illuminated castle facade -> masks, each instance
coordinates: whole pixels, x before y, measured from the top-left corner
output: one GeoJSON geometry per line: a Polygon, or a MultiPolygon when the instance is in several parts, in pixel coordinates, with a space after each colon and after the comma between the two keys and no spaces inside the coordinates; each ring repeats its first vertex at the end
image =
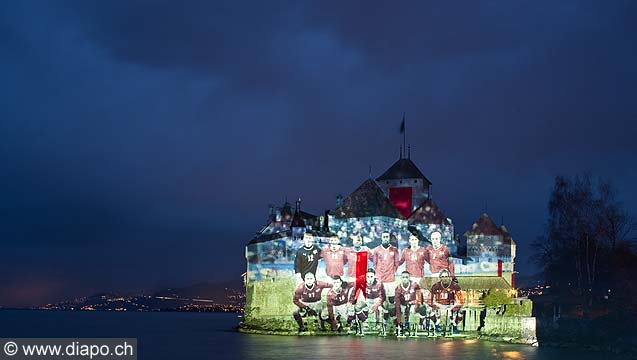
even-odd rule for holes
{"type": "MultiPolygon", "coordinates": [[[[432,183],[420,170],[409,157],[399,159],[376,179],[368,178],[345,199],[337,198],[337,207],[319,216],[302,211],[300,199],[293,207],[287,202],[280,207],[270,206],[268,221],[246,247],[247,270],[246,279],[247,284],[255,280],[294,277],[292,266],[296,252],[302,245],[302,235],[308,229],[314,231],[316,240],[321,247],[328,243],[328,235],[337,234],[343,246],[351,246],[351,235],[356,234],[361,236],[365,245],[372,249],[379,245],[381,233],[386,231],[392,233],[392,242],[401,251],[407,248],[410,231],[417,230],[423,242],[427,243],[435,230],[442,234],[442,243],[450,249],[455,267],[455,274],[465,289],[485,290],[491,288],[511,289],[514,284],[515,243],[504,226],[498,227],[486,214],[482,215],[464,235],[466,241],[461,242],[455,234],[454,223],[431,198],[432,183]]],[[[324,270],[319,266],[317,277],[324,275],[324,270]]],[[[432,274],[425,264],[425,276],[432,274]]]]}
{"type": "MultiPolygon", "coordinates": [[[[380,246],[382,232],[391,233],[391,242],[401,255],[409,247],[408,238],[412,234],[418,237],[422,246],[427,246],[434,232],[441,233],[441,243],[447,247],[451,256],[447,260],[448,268],[454,270],[465,314],[462,326],[463,331],[481,331],[481,334],[506,336],[522,343],[535,343],[535,319],[531,317],[531,304],[530,300],[515,300],[520,310],[510,317],[503,318],[489,309],[487,317],[483,316],[485,310],[484,299],[486,294],[495,291],[505,292],[511,297],[515,297],[514,276],[515,243],[505,226],[498,227],[485,213],[464,234],[465,241],[455,234],[454,223],[431,198],[432,183],[418,168],[410,158],[402,157],[376,178],[365,179],[348,197],[337,196],[336,207],[318,216],[302,211],[300,198],[293,206],[286,201],[281,207],[270,206],[267,223],[260,229],[246,247],[247,270],[245,274],[246,306],[243,320],[240,326],[240,331],[276,334],[297,334],[298,326],[292,315],[298,308],[292,300],[301,285],[295,274],[295,260],[298,253],[308,254],[304,244],[304,233],[309,230],[313,234],[314,252],[318,258],[315,279],[327,283],[332,283],[332,278],[326,274],[325,260],[320,255],[336,234],[342,247],[351,248],[353,235],[358,235],[370,250],[380,246]]],[[[431,289],[434,284],[439,285],[439,278],[430,269],[430,265],[425,261],[420,289],[431,289]]],[[[396,282],[406,266],[404,262],[395,270],[396,282]]],[[[356,264],[343,263],[344,274],[348,274],[356,264]]]]}

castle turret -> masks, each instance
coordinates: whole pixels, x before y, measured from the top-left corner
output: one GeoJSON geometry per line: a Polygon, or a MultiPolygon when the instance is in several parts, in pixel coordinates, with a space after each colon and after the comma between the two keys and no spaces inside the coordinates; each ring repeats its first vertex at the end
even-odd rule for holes
{"type": "Polygon", "coordinates": [[[301,199],[299,198],[296,202],[296,207],[294,215],[290,226],[292,234],[292,239],[298,239],[302,238],[303,234],[305,231],[306,226],[305,222],[302,217],[300,208],[301,204],[301,199]]]}
{"type": "Polygon", "coordinates": [[[479,264],[476,268],[478,272],[489,273],[505,278],[510,285],[514,285],[513,280],[515,249],[515,243],[505,226],[498,227],[492,219],[485,213],[481,217],[477,219],[470,230],[466,231],[464,235],[467,240],[467,257],[471,258],[479,264]]]}

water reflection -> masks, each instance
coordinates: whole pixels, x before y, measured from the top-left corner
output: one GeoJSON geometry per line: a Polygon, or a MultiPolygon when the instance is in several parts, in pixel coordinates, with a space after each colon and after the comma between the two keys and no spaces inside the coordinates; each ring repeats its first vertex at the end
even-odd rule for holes
{"type": "Polygon", "coordinates": [[[515,360],[520,359],[524,359],[519,351],[503,351],[502,354],[504,359],[513,359],[515,360]]]}
{"type": "MultiPolygon", "coordinates": [[[[363,359],[382,358],[419,359],[463,359],[486,358],[517,359],[538,359],[538,348],[506,344],[497,344],[474,340],[428,339],[401,339],[366,337],[362,338],[341,336],[335,337],[286,337],[255,335],[243,335],[242,357],[249,359],[275,359],[279,360],[292,359],[322,358],[329,359],[363,359]]],[[[554,358],[565,358],[558,356],[554,358]]]]}
{"type": "Polygon", "coordinates": [[[374,359],[378,358],[419,359],[487,359],[520,360],[548,359],[563,360],[599,360],[601,355],[607,360],[615,357],[605,353],[586,352],[575,349],[541,348],[523,345],[518,345],[477,340],[415,338],[401,339],[390,338],[337,336],[331,337],[316,337],[304,336],[296,337],[253,335],[242,335],[241,357],[248,359],[274,359],[278,360],[325,359],[374,359]]]}
{"type": "Polygon", "coordinates": [[[384,358],[405,360],[410,359],[512,359],[598,360],[602,357],[607,360],[617,357],[607,353],[586,352],[575,349],[564,349],[523,346],[474,340],[413,338],[404,339],[369,337],[362,338],[343,336],[326,337],[246,335],[231,330],[238,322],[236,315],[183,313],[125,313],[0,311],[0,337],[131,337],[138,338],[140,360],[238,359],[236,358],[285,360],[326,359],[334,360],[347,359],[371,359],[384,358]]]}

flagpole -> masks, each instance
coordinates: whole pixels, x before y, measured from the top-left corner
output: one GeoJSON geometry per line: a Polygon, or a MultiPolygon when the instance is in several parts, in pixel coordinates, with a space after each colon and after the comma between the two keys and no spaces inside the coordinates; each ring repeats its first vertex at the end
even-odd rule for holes
{"type": "Polygon", "coordinates": [[[404,128],[403,135],[403,149],[407,150],[406,149],[406,126],[405,113],[403,113],[403,124],[404,128]]]}
{"type": "Polygon", "coordinates": [[[405,113],[403,113],[403,116],[401,124],[400,131],[403,135],[403,146],[401,147],[401,151],[400,158],[402,161],[403,155],[403,150],[405,153],[407,152],[406,143],[405,121],[405,113]]]}

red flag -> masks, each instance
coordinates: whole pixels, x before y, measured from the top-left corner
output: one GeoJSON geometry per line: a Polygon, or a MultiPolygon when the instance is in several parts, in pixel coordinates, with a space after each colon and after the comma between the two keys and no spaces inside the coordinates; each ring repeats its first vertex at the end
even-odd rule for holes
{"type": "Polygon", "coordinates": [[[395,187],[389,189],[389,197],[390,201],[402,215],[406,218],[408,218],[412,211],[412,187],[395,187]]]}
{"type": "Polygon", "coordinates": [[[356,299],[358,299],[361,291],[364,295],[366,288],[366,277],[368,258],[367,260],[368,252],[366,251],[356,252],[356,299]]]}
{"type": "Polygon", "coordinates": [[[498,277],[502,277],[503,268],[503,264],[502,260],[498,260],[498,277]]]}

